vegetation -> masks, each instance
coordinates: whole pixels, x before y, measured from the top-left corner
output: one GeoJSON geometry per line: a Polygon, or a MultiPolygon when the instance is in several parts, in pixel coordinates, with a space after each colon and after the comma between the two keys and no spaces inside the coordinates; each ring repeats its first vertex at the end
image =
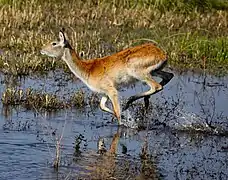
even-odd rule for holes
{"type": "MultiPolygon", "coordinates": [[[[65,27],[72,44],[82,58],[86,59],[106,56],[128,47],[147,42],[153,42],[166,51],[169,57],[169,62],[171,67],[184,70],[199,70],[219,75],[228,73],[228,0],[72,0],[33,0],[29,1],[17,0],[0,0],[0,72],[15,76],[26,76],[36,73],[40,74],[61,68],[68,72],[70,71],[63,62],[41,55],[40,50],[43,45],[56,38],[60,28],[65,27]]],[[[94,108],[98,107],[99,100],[97,94],[87,95],[81,90],[66,98],[60,98],[55,94],[50,94],[43,91],[38,91],[32,88],[22,89],[15,87],[9,87],[2,93],[1,100],[4,108],[20,105],[26,109],[34,109],[38,111],[54,111],[66,108],[81,108],[89,106],[94,108]]],[[[146,140],[140,153],[141,167],[136,167],[134,162],[126,161],[122,162],[114,156],[100,156],[104,159],[98,159],[97,163],[99,172],[98,177],[102,177],[106,172],[108,177],[121,177],[125,179],[130,175],[136,179],[160,179],[155,160],[148,152],[148,145],[146,140]],[[112,161],[117,165],[113,168],[108,168],[112,161]],[[107,157],[107,164],[103,160],[107,157]]],[[[162,104],[152,104],[149,111],[155,114],[152,125],[148,124],[143,105],[133,111],[138,117],[143,117],[139,125],[139,130],[147,128],[152,129],[156,125],[168,126],[165,120],[173,118],[170,112],[175,112],[178,103],[169,99],[162,104]],[[159,116],[163,113],[164,117],[159,116]]],[[[180,129],[195,132],[200,131],[218,135],[227,135],[226,131],[221,127],[206,122],[203,127],[193,123],[180,129]]],[[[81,153],[82,143],[87,143],[85,137],[80,134],[75,137],[74,146],[74,161],[81,153]]],[[[53,165],[57,170],[60,165],[62,132],[61,138],[56,138],[56,155],[53,165]]],[[[26,121],[23,125],[19,123],[19,130],[27,130],[31,125],[26,121]]],[[[213,112],[212,118],[216,118],[213,112]]]]}
{"type": "MultiPolygon", "coordinates": [[[[71,42],[82,58],[88,59],[109,55],[127,47],[143,43],[147,41],[155,43],[166,51],[169,57],[169,62],[172,67],[182,69],[197,69],[220,75],[228,72],[228,4],[227,0],[156,0],[125,0],[121,1],[101,0],[71,1],[51,0],[46,1],[33,0],[28,3],[21,0],[0,0],[0,24],[3,26],[0,29],[0,69],[3,73],[18,76],[24,76],[36,73],[44,73],[58,68],[62,68],[69,73],[69,70],[63,62],[42,56],[39,52],[42,46],[46,43],[56,38],[58,32],[61,27],[66,27],[71,42]]],[[[70,97],[67,101],[63,101],[55,95],[37,91],[33,89],[22,90],[15,88],[7,88],[2,95],[2,101],[5,106],[20,104],[27,108],[44,109],[50,111],[61,108],[71,107],[75,107],[79,108],[88,105],[96,107],[99,100],[96,95],[88,96],[86,102],[85,95],[82,91],[77,92],[70,97]]]]}
{"type": "Polygon", "coordinates": [[[32,89],[33,88],[28,88],[24,90],[16,88],[8,88],[3,92],[1,100],[3,104],[5,107],[10,106],[17,106],[19,105],[29,110],[32,109],[39,111],[45,110],[46,111],[53,111],[66,108],[71,108],[76,107],[78,110],[78,108],[82,108],[88,105],[92,106],[93,108],[99,103],[93,99],[97,97],[94,93],[87,98],[82,90],[74,93],[71,97],[64,99],[63,100],[54,94],[50,94],[32,89]]]}
{"type": "Polygon", "coordinates": [[[58,32],[61,27],[65,27],[68,31],[69,37],[73,45],[79,54],[83,54],[83,58],[96,58],[114,53],[124,48],[149,41],[155,42],[168,53],[171,66],[176,68],[201,69],[217,74],[228,72],[228,33],[227,29],[228,25],[228,0],[205,0],[201,1],[197,0],[140,0],[136,1],[132,0],[91,0],[81,1],[41,0],[33,0],[28,2],[20,0],[0,0],[0,23],[2,27],[0,30],[0,68],[2,72],[15,75],[28,75],[35,72],[45,72],[59,68],[63,68],[69,71],[64,63],[42,56],[39,52],[42,46],[51,40],[55,39],[58,32]]]}

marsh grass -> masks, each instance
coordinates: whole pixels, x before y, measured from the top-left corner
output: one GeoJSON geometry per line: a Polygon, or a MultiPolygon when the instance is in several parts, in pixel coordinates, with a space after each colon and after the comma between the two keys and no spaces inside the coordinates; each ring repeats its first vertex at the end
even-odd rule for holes
{"type": "Polygon", "coordinates": [[[80,90],[76,92],[71,96],[70,100],[70,104],[72,104],[72,106],[80,108],[85,107],[86,105],[85,95],[83,91],[81,90],[80,90]]]}
{"type": "Polygon", "coordinates": [[[9,106],[9,105],[13,106],[18,105],[22,105],[26,108],[28,109],[32,109],[34,108],[39,109],[52,110],[62,108],[67,105],[62,102],[54,95],[36,91],[30,88],[27,88],[29,89],[23,91],[22,89],[12,88],[7,88],[3,94],[1,99],[4,106],[9,106]]]}
{"type": "Polygon", "coordinates": [[[87,107],[89,105],[93,107],[98,107],[98,101],[94,101],[95,96],[97,99],[96,95],[92,94],[87,96],[85,94],[82,90],[80,91],[75,92],[73,95],[66,98],[61,98],[55,94],[48,93],[30,88],[24,89],[24,90],[14,87],[9,87],[2,93],[2,97],[1,100],[3,104],[4,107],[15,106],[21,106],[28,110],[32,109],[38,111],[56,111],[60,109],[73,108],[79,109],[87,107]]]}
{"type": "Polygon", "coordinates": [[[171,66],[182,68],[195,69],[202,69],[202,59],[206,60],[205,70],[214,73],[227,72],[228,68],[228,58],[227,5],[226,0],[222,1],[220,0],[214,1],[210,0],[198,1],[194,0],[188,1],[153,0],[139,1],[136,2],[131,0],[117,1],[105,0],[69,1],[52,0],[44,1],[33,0],[28,2],[26,1],[0,0],[0,23],[2,27],[0,30],[0,48],[2,52],[0,56],[0,69],[5,73],[16,75],[28,75],[37,72],[42,73],[59,68],[68,69],[64,63],[43,56],[39,54],[41,46],[55,39],[58,32],[61,27],[65,27],[72,44],[79,53],[83,51],[83,59],[94,58],[109,55],[127,47],[143,43],[147,41],[155,42],[166,51],[169,56],[171,66]]]}

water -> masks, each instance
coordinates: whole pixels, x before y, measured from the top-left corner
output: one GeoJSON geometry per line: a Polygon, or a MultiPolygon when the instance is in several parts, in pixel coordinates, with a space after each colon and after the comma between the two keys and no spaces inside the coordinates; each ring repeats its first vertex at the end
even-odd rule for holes
{"type": "MultiPolygon", "coordinates": [[[[133,117],[139,118],[144,127],[140,131],[123,127],[119,128],[115,123],[111,123],[112,116],[97,109],[92,109],[88,106],[82,109],[68,109],[60,110],[55,113],[39,113],[19,107],[14,107],[5,112],[1,104],[2,112],[0,118],[0,176],[2,180],[15,179],[19,180],[46,179],[69,179],[84,178],[89,179],[93,178],[98,179],[102,178],[107,179],[114,177],[118,179],[202,179],[228,179],[228,145],[227,128],[228,106],[227,108],[228,96],[227,86],[228,82],[228,77],[217,77],[190,72],[179,73],[175,71],[175,76],[163,91],[150,98],[151,105],[147,113],[143,112],[143,105],[142,101],[137,102],[130,108],[130,112],[133,117]],[[55,146],[58,139],[61,139],[61,158],[59,170],[53,168],[56,150],[55,146]],[[105,155],[98,155],[98,142],[103,139],[107,151],[105,155]],[[146,160],[142,158],[142,148],[149,155],[146,160]],[[77,152],[75,146],[76,141],[80,147],[77,152]],[[116,151],[116,156],[106,155],[116,151]]],[[[74,78],[61,72],[42,77],[31,77],[20,81],[1,76],[0,94],[8,86],[16,86],[23,89],[30,87],[51,93],[56,93],[59,97],[68,96],[79,89],[90,93],[84,85],[74,78]]],[[[121,92],[121,99],[122,105],[126,97],[149,88],[140,84],[121,92]]]]}

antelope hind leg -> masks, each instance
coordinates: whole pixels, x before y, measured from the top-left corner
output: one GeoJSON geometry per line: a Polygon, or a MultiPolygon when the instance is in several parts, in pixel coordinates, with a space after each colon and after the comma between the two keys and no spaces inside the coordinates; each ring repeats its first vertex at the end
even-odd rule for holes
{"type": "MultiPolygon", "coordinates": [[[[148,109],[149,103],[149,99],[152,94],[155,94],[162,90],[162,88],[160,89],[158,88],[157,90],[149,94],[148,92],[151,92],[151,90],[147,91],[147,92],[132,96],[128,99],[126,104],[123,108],[123,111],[127,110],[132,102],[134,102],[134,101],[144,97],[144,100],[145,108],[148,109]],[[145,95],[146,94],[148,95],[145,95]]],[[[162,81],[159,83],[162,87],[166,85],[174,76],[174,74],[172,73],[167,72],[159,70],[160,71],[155,71],[151,73],[151,75],[160,77],[161,79],[162,77],[162,81]]],[[[149,85],[150,87],[150,83],[146,83],[149,85]]],[[[154,79],[153,82],[155,82],[154,79]]]]}

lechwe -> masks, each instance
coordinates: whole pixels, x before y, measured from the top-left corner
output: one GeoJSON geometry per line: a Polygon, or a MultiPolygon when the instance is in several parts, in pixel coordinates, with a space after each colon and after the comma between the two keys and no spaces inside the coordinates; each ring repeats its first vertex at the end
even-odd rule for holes
{"type": "Polygon", "coordinates": [[[55,41],[43,47],[40,53],[51,57],[62,58],[67,64],[72,72],[92,90],[103,95],[100,102],[100,108],[105,111],[114,114],[118,120],[118,123],[121,124],[121,111],[119,102],[117,89],[122,86],[129,85],[138,80],[146,83],[150,88],[150,90],[130,97],[128,101],[123,109],[126,110],[132,102],[140,98],[144,97],[145,105],[148,106],[150,95],[162,90],[163,86],[169,82],[173,76],[173,74],[161,70],[167,61],[167,57],[162,50],[154,45],[149,43],[137,46],[123,50],[115,54],[101,58],[86,60],[82,60],[71,46],[62,29],[59,34],[59,41],[55,41]],[[108,98],[111,100],[113,107],[113,111],[105,105],[108,98]],[[157,83],[152,77],[152,75],[161,77],[162,79],[161,84],[157,83]]]}

